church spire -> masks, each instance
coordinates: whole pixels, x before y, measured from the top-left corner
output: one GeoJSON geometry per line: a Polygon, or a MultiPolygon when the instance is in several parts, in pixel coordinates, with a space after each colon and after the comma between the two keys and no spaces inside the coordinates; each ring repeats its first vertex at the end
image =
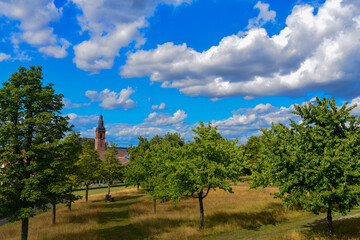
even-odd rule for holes
{"type": "Polygon", "coordinates": [[[97,125],[96,131],[105,131],[104,123],[103,118],[103,117],[101,114],[98,121],[98,127],[97,125]]]}

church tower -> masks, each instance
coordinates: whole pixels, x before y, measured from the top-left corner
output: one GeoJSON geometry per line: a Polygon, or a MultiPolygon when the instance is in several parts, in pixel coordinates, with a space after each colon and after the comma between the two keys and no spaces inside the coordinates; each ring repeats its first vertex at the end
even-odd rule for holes
{"type": "Polygon", "coordinates": [[[105,135],[105,129],[102,115],[101,114],[98,121],[98,125],[96,129],[95,144],[95,149],[98,150],[100,158],[101,159],[103,159],[106,148],[105,135]]]}

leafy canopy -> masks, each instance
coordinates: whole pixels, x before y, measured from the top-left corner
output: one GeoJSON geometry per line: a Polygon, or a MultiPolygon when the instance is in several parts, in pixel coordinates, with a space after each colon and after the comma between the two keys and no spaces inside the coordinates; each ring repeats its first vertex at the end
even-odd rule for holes
{"type": "Polygon", "coordinates": [[[100,170],[101,177],[109,186],[113,184],[114,180],[120,180],[123,176],[123,168],[124,168],[119,161],[116,156],[118,152],[117,148],[117,144],[111,141],[110,140],[110,145],[104,155],[104,159],[105,160],[101,161],[100,170]]]}
{"type": "Polygon", "coordinates": [[[217,127],[213,127],[210,123],[206,126],[203,122],[200,122],[199,126],[193,130],[197,135],[193,137],[194,141],[189,142],[182,148],[178,150],[178,158],[176,162],[175,172],[169,175],[173,183],[175,183],[178,201],[180,200],[180,196],[195,196],[204,191],[207,191],[211,188],[215,189],[216,188],[231,192],[230,182],[229,180],[237,181],[242,173],[245,164],[243,156],[243,151],[242,147],[236,145],[238,140],[231,141],[226,138],[223,138],[217,130],[217,127]]]}
{"type": "Polygon", "coordinates": [[[77,174],[78,178],[79,181],[85,183],[83,184],[88,185],[95,181],[99,179],[100,175],[100,168],[101,160],[100,160],[98,151],[94,149],[94,140],[92,139],[83,138],[83,143],[82,152],[77,163],[76,164],[78,170],[77,174]]]}
{"type": "Polygon", "coordinates": [[[61,115],[61,110],[63,106],[62,99],[64,95],[56,94],[52,84],[43,85],[42,80],[42,71],[41,67],[31,67],[28,69],[20,67],[18,72],[14,73],[9,80],[4,82],[3,86],[0,90],[0,165],[4,163],[5,167],[0,171],[0,212],[9,212],[14,214],[11,220],[27,219],[35,214],[34,208],[45,208],[48,201],[49,186],[53,184],[52,177],[53,169],[52,144],[64,137],[64,133],[70,130],[68,123],[68,118],[61,115]]]}
{"type": "Polygon", "coordinates": [[[339,108],[334,99],[324,99],[316,98],[316,104],[310,103],[303,106],[296,105],[294,113],[303,119],[297,123],[291,120],[290,127],[279,124],[263,130],[262,145],[263,143],[262,167],[257,166],[258,171],[254,173],[254,187],[259,186],[278,185],[280,191],[276,196],[284,201],[287,206],[298,205],[305,210],[318,214],[326,209],[330,212],[339,212],[344,215],[357,204],[360,199],[360,152],[359,115],[351,115],[351,111],[355,106],[348,106],[347,102],[339,108]]]}

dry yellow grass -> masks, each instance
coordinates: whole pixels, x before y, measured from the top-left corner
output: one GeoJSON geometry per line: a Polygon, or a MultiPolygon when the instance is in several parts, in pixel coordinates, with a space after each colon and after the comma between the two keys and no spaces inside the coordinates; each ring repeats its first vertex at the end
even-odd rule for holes
{"type": "MultiPolygon", "coordinates": [[[[71,240],[86,239],[92,240],[98,239],[98,233],[97,229],[98,225],[98,217],[101,211],[102,206],[96,202],[99,199],[104,199],[103,195],[95,195],[90,197],[88,203],[85,203],[84,200],[80,200],[73,205],[70,213],[64,205],[57,207],[57,221],[55,225],[51,224],[52,214],[51,210],[30,219],[29,224],[29,240],[40,240],[49,239],[58,240],[67,239],[71,240]]],[[[17,222],[15,223],[0,227],[0,239],[12,240],[20,239],[21,223],[17,222]]]]}
{"type": "Polygon", "coordinates": [[[198,230],[199,224],[199,213],[198,200],[193,198],[186,198],[182,199],[178,206],[174,208],[172,203],[164,203],[158,204],[156,214],[153,213],[153,202],[149,196],[144,196],[135,203],[130,206],[130,215],[133,226],[142,231],[146,237],[161,239],[189,239],[198,238],[203,236],[212,235],[224,232],[247,228],[255,228],[267,224],[274,224],[289,219],[299,217],[305,213],[300,212],[288,211],[284,209],[280,201],[272,198],[269,193],[277,191],[274,189],[250,190],[242,187],[234,187],[234,194],[228,193],[221,190],[211,191],[208,196],[204,201],[205,217],[205,228],[201,231],[198,230]]]}
{"type": "MultiPolygon", "coordinates": [[[[335,220],[333,223],[334,229],[334,239],[339,240],[360,240],[360,220],[359,216],[354,218],[351,218],[339,220],[335,220]]],[[[321,224],[308,229],[303,230],[299,231],[294,231],[290,233],[283,235],[280,239],[279,237],[275,238],[270,238],[266,240],[274,239],[287,240],[326,240],[330,239],[326,236],[327,232],[327,224],[321,224]]]]}
{"type": "MultiPolygon", "coordinates": [[[[88,204],[82,200],[74,204],[72,212],[68,212],[65,206],[58,207],[57,221],[56,225],[51,225],[51,211],[41,214],[30,220],[29,240],[46,239],[91,239],[173,239],[234,239],[252,237],[256,239],[264,239],[303,240],[307,239],[320,240],[326,240],[326,230],[320,229],[325,226],[317,226],[309,228],[303,228],[305,224],[316,221],[315,216],[309,213],[285,210],[280,202],[268,194],[278,190],[270,189],[249,190],[245,187],[234,187],[234,193],[230,194],[221,190],[211,191],[204,200],[205,216],[205,227],[202,231],[198,231],[199,223],[199,211],[198,200],[193,198],[183,198],[176,208],[171,202],[157,204],[157,214],[153,214],[153,202],[150,196],[143,195],[134,189],[130,189],[113,192],[114,202],[104,202],[104,194],[92,195],[88,204]]],[[[334,222],[335,234],[340,237],[334,239],[349,240],[360,239],[356,236],[360,234],[360,217],[334,222]]],[[[0,239],[20,239],[20,222],[0,227],[0,239]]]]}

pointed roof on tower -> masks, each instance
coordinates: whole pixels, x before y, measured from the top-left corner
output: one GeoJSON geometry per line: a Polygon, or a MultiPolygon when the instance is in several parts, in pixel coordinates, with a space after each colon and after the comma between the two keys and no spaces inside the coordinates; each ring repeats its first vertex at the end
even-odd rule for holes
{"type": "Polygon", "coordinates": [[[103,122],[103,117],[101,114],[98,121],[98,127],[97,125],[96,131],[104,131],[105,133],[104,120],[103,122]]]}

